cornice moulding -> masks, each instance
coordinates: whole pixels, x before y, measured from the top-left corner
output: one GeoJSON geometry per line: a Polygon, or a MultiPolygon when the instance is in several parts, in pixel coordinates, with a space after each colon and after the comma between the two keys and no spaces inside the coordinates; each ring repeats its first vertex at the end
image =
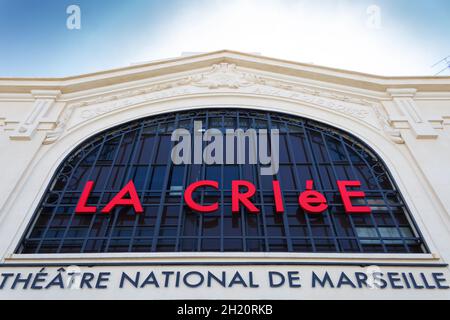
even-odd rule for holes
{"type": "Polygon", "coordinates": [[[315,80],[381,92],[385,92],[389,88],[414,88],[420,91],[450,91],[450,77],[385,77],[306,64],[236,52],[224,50],[195,56],[183,57],[112,70],[65,78],[34,79],[16,78],[0,78],[0,92],[19,93],[34,90],[59,90],[63,93],[71,93],[111,85],[117,83],[128,82],[207,67],[213,64],[227,63],[256,70],[272,72],[295,77],[315,80]]]}
{"type": "Polygon", "coordinates": [[[404,97],[408,97],[412,98],[416,96],[418,90],[414,88],[391,88],[387,89],[387,91],[390,95],[391,97],[395,98],[404,97]]]}
{"type": "Polygon", "coordinates": [[[322,88],[307,86],[298,83],[288,82],[245,71],[233,64],[221,63],[211,66],[209,70],[162,82],[156,83],[146,86],[113,92],[107,95],[100,95],[83,100],[74,101],[68,104],[60,118],[55,129],[47,134],[44,144],[51,144],[60,138],[68,128],[67,124],[75,110],[81,108],[79,121],[84,122],[118,110],[166,99],[177,99],[184,97],[201,95],[254,95],[274,97],[313,105],[352,117],[367,122],[371,114],[375,116],[380,127],[395,143],[403,143],[400,134],[391,128],[383,108],[378,101],[358,97],[357,95],[348,95],[322,88]]]}
{"type": "Polygon", "coordinates": [[[32,90],[31,93],[32,97],[36,99],[56,99],[61,95],[61,91],[57,90],[32,90]]]}

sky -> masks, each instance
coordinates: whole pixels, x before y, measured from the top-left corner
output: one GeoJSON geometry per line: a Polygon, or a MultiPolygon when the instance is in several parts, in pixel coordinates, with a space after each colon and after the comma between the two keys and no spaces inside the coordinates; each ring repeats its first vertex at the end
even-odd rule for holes
{"type": "MultiPolygon", "coordinates": [[[[128,66],[135,63],[180,56],[184,52],[206,52],[224,49],[256,53],[266,56],[342,69],[387,76],[406,76],[435,75],[447,66],[445,61],[432,68],[435,63],[450,55],[450,0],[153,0],[0,0],[0,77],[59,77],[75,75],[128,66]],[[67,13],[67,7],[77,5],[80,10],[80,16],[73,15],[73,11],[67,13]],[[73,28],[74,21],[80,21],[80,28],[73,28]]],[[[450,75],[450,68],[441,73],[442,77],[450,75]]]]}

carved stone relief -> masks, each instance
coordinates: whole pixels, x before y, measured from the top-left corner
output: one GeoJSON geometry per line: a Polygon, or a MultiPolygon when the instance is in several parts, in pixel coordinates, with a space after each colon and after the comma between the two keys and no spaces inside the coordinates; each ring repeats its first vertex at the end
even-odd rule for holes
{"type": "Polygon", "coordinates": [[[31,110],[24,120],[20,122],[18,126],[10,135],[10,140],[31,140],[41,122],[45,121],[45,118],[49,112],[55,101],[60,94],[60,91],[47,91],[42,90],[38,91],[31,91],[32,94],[35,99],[34,104],[31,110]]]}
{"type": "Polygon", "coordinates": [[[49,144],[54,142],[68,129],[67,124],[72,117],[77,117],[72,125],[77,125],[108,113],[143,103],[178,97],[198,94],[233,93],[276,97],[306,103],[346,115],[363,121],[382,130],[396,143],[403,143],[400,133],[393,129],[390,124],[386,113],[380,103],[343,94],[315,88],[308,87],[240,71],[235,64],[222,63],[213,65],[209,71],[198,74],[156,84],[143,88],[134,89],[119,93],[69,104],[62,113],[54,130],[49,132],[43,144],[49,144]],[[76,116],[73,113],[77,110],[76,116]]]}

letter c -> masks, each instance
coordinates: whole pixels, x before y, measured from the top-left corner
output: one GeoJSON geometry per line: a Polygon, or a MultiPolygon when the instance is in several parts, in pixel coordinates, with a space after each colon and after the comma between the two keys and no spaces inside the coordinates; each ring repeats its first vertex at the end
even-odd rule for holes
{"type": "Polygon", "coordinates": [[[195,211],[203,213],[208,213],[216,211],[219,207],[219,203],[213,203],[215,204],[204,206],[206,205],[201,205],[197,203],[192,199],[192,195],[193,193],[197,188],[205,186],[210,187],[217,189],[219,188],[219,186],[218,182],[205,180],[206,181],[199,181],[194,183],[187,187],[187,188],[184,194],[184,199],[189,208],[190,208],[195,211]]]}

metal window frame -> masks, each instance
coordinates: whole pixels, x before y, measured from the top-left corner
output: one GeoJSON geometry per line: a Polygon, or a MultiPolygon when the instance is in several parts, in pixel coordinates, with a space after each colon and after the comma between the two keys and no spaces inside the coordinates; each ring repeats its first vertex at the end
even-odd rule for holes
{"type": "MultiPolygon", "coordinates": [[[[421,253],[428,253],[429,249],[393,178],[384,162],[372,149],[359,139],[339,129],[309,119],[273,112],[244,109],[218,109],[214,108],[165,114],[139,119],[104,131],[89,139],[76,148],[58,167],[15,252],[20,254],[28,250],[27,243],[35,240],[39,242],[33,253],[46,253],[41,247],[50,241],[59,241],[55,254],[70,253],[70,241],[81,241],[82,245],[78,253],[93,252],[86,249],[89,240],[105,240],[107,245],[98,253],[117,252],[134,252],[134,244],[136,240],[149,240],[151,248],[149,252],[160,252],[159,243],[169,240],[173,242],[172,252],[182,252],[183,240],[192,239],[197,241],[195,252],[208,252],[202,250],[202,242],[210,239],[219,240],[219,248],[215,251],[226,252],[227,240],[238,239],[242,244],[240,252],[248,252],[247,240],[258,240],[263,243],[260,252],[279,252],[388,253],[412,253],[408,244],[414,243],[420,245],[421,253]],[[259,236],[247,236],[246,212],[242,208],[240,214],[241,231],[240,236],[224,236],[225,206],[224,199],[228,188],[219,189],[221,204],[219,233],[215,236],[203,236],[203,217],[200,213],[197,218],[197,236],[184,236],[185,218],[184,200],[181,195],[178,205],[178,219],[175,236],[163,236],[161,232],[165,226],[161,222],[166,208],[171,204],[165,200],[170,199],[169,180],[174,166],[170,160],[165,165],[165,173],[158,203],[144,204],[144,207],[158,207],[153,234],[145,237],[136,236],[139,218],[135,217],[130,237],[114,237],[113,233],[118,224],[119,214],[118,209],[111,214],[112,224],[107,228],[108,233],[100,237],[89,237],[97,215],[92,216],[85,237],[73,238],[67,235],[76,216],[73,212],[64,227],[63,236],[59,238],[52,238],[48,235],[59,208],[69,206],[62,203],[66,194],[81,193],[67,189],[75,173],[85,158],[94,151],[95,158],[86,175],[90,178],[98,164],[99,158],[108,141],[119,139],[108,173],[104,188],[100,190],[99,203],[103,200],[105,194],[114,191],[107,189],[114,168],[122,166],[126,168],[122,181],[122,185],[131,179],[136,164],[135,159],[140,152],[139,147],[144,129],[153,126],[155,130],[150,162],[146,166],[144,189],[140,196],[142,202],[149,194],[158,192],[158,190],[150,190],[150,179],[153,179],[154,168],[161,165],[156,162],[161,139],[169,133],[162,132],[165,126],[172,124],[176,129],[181,120],[189,121],[191,134],[196,117],[204,120],[208,129],[210,117],[221,118],[221,131],[225,130],[227,118],[233,117],[239,129],[240,118],[247,118],[253,128],[257,129],[257,124],[264,120],[268,129],[273,128],[275,122],[286,130],[279,135],[285,135],[289,161],[283,165],[290,165],[294,173],[295,191],[298,195],[303,189],[299,187],[301,179],[298,174],[298,164],[293,153],[293,142],[290,137],[289,126],[296,126],[304,133],[305,142],[305,164],[311,166],[316,190],[323,192],[334,192],[323,187],[319,167],[324,164],[317,160],[313,150],[312,132],[318,133],[322,139],[333,175],[338,177],[326,138],[332,138],[340,143],[352,172],[356,176],[355,165],[349,153],[349,147],[359,155],[368,168],[379,189],[370,190],[381,194],[390,217],[394,223],[390,226],[398,231],[400,237],[396,238],[383,237],[373,214],[370,219],[377,234],[374,238],[359,238],[353,218],[349,216],[349,222],[353,231],[353,237],[338,235],[336,218],[329,211],[323,215],[326,225],[332,233],[331,237],[315,236],[309,214],[304,214],[308,236],[299,236],[291,233],[289,220],[286,213],[282,216],[284,237],[269,234],[269,226],[267,222],[267,206],[264,198],[271,193],[263,188],[261,176],[256,174],[255,181],[261,212],[258,216],[258,232],[264,232],[259,236]],[[414,237],[404,237],[401,228],[387,199],[388,194],[395,194],[401,205],[414,237]],[[42,207],[53,207],[52,213],[41,237],[33,239],[31,235],[42,207]],[[84,154],[68,176],[64,188],[60,191],[53,190],[55,183],[62,174],[63,169],[80,153],[84,154]],[[128,161],[119,165],[117,163],[124,137],[134,131],[134,139],[128,161]],[[383,169],[381,174],[387,176],[392,190],[382,190],[378,175],[363,154],[376,160],[376,164],[383,169]],[[311,244],[311,251],[294,251],[293,240],[305,240],[311,244]],[[318,250],[316,241],[333,241],[336,250],[324,251],[318,250]],[[358,251],[346,251],[339,242],[343,240],[357,241],[358,251]],[[364,241],[379,241],[383,251],[365,250],[364,241]],[[117,251],[111,242],[118,240],[128,241],[126,251],[117,251]],[[46,204],[46,198],[51,193],[60,194],[55,205],[46,204]],[[388,241],[399,241],[404,250],[392,251],[388,241]],[[283,251],[270,249],[278,241],[285,241],[286,245],[283,251]]],[[[183,179],[183,189],[190,178],[192,166],[185,165],[183,179]]],[[[220,173],[223,182],[225,164],[220,164],[220,173]]],[[[202,178],[206,177],[206,164],[201,167],[202,178]]],[[[243,177],[242,167],[238,166],[239,178],[243,177]]],[[[205,192],[201,191],[201,200],[204,200],[205,192]]],[[[261,170],[258,163],[254,169],[261,170]]]]}

